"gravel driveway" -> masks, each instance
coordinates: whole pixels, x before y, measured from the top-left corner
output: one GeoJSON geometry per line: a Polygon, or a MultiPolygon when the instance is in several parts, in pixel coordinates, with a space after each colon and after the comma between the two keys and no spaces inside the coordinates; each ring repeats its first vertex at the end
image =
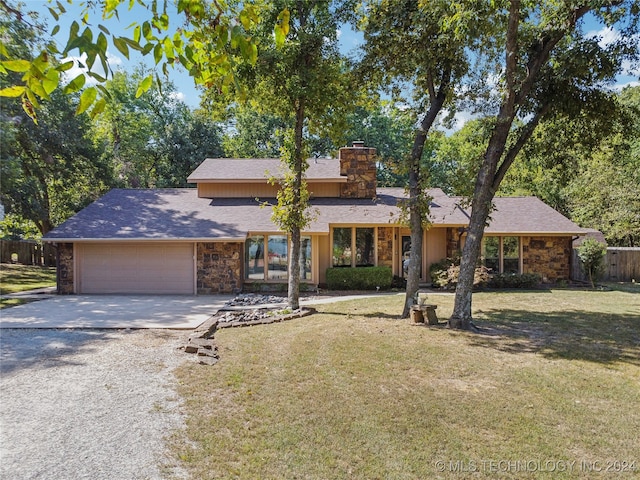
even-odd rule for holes
{"type": "Polygon", "coordinates": [[[62,330],[5,329],[0,332],[0,478],[23,479],[106,479],[113,480],[186,478],[186,474],[166,454],[166,438],[184,425],[172,370],[188,358],[177,349],[186,333],[167,330],[62,330]]]}

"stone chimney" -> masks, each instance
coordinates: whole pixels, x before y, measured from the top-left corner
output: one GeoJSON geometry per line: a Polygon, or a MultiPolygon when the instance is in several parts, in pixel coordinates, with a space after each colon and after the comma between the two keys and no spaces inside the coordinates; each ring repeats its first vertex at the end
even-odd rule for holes
{"type": "Polygon", "coordinates": [[[340,175],[347,177],[347,183],[341,184],[341,198],[366,198],[373,199],[376,195],[376,165],[375,161],[376,153],[376,149],[365,147],[363,141],[354,141],[352,147],[344,147],[339,149],[340,171],[340,175]]]}

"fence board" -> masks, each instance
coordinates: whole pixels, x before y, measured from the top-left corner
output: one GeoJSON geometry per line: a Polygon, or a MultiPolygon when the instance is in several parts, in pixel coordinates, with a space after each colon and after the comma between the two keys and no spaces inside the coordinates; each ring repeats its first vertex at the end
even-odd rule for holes
{"type": "Polygon", "coordinates": [[[17,263],[25,265],[52,266],[56,266],[56,250],[51,244],[34,241],[22,241],[0,240],[0,261],[3,263],[17,263]]]}
{"type": "MultiPolygon", "coordinates": [[[[600,278],[601,281],[622,282],[640,281],[640,248],[634,247],[625,248],[623,247],[608,247],[604,260],[604,270],[603,274],[600,278]]],[[[588,281],[587,277],[583,272],[576,248],[572,250],[572,260],[571,279],[579,281],[588,281]]]]}

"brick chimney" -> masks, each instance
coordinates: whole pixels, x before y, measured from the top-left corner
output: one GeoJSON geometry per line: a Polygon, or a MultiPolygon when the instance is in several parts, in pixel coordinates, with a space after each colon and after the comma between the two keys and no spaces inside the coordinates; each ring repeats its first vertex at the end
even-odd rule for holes
{"type": "Polygon", "coordinates": [[[352,147],[344,147],[339,149],[340,171],[340,175],[347,177],[347,183],[341,185],[341,198],[366,198],[373,199],[376,195],[376,165],[375,161],[376,153],[376,149],[365,147],[363,141],[354,141],[352,147]]]}

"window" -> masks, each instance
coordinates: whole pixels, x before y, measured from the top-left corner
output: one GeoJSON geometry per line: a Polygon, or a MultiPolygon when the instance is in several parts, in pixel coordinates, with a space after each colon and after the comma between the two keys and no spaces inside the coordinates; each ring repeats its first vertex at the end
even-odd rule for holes
{"type": "Polygon", "coordinates": [[[278,235],[268,236],[268,280],[286,280],[288,276],[288,253],[287,236],[278,235]]]}
{"type": "Polygon", "coordinates": [[[351,254],[352,232],[352,228],[334,228],[333,233],[333,266],[337,267],[346,266],[351,266],[352,264],[351,254]]]}
{"type": "Polygon", "coordinates": [[[502,237],[502,256],[503,258],[502,273],[520,273],[520,246],[519,237],[502,237]]]}
{"type": "Polygon", "coordinates": [[[356,248],[355,246],[356,254],[356,266],[375,266],[374,255],[374,228],[356,228],[356,248]]]}
{"type": "Polygon", "coordinates": [[[507,237],[489,236],[483,239],[482,257],[484,265],[495,273],[520,273],[520,241],[519,237],[511,236],[507,237]]]}
{"type": "Polygon", "coordinates": [[[245,278],[253,280],[264,280],[264,236],[259,235],[248,238],[245,243],[245,278]]]}
{"type": "Polygon", "coordinates": [[[340,267],[363,266],[375,266],[375,230],[373,227],[369,228],[351,227],[337,227],[333,229],[333,267],[340,267]]]}
{"type": "Polygon", "coordinates": [[[305,280],[312,280],[312,272],[311,263],[312,259],[311,254],[311,237],[307,236],[302,236],[301,241],[300,264],[299,263],[300,271],[300,279],[304,281],[305,280]]]}
{"type": "Polygon", "coordinates": [[[488,268],[493,272],[500,272],[500,261],[499,257],[500,245],[500,237],[485,237],[483,244],[483,251],[484,265],[488,268]]]}
{"type": "MultiPolygon", "coordinates": [[[[284,235],[255,235],[248,238],[245,243],[245,279],[255,281],[286,281],[288,277],[288,237],[284,235]],[[265,245],[266,247],[266,259],[265,263],[265,245]]],[[[300,266],[300,277],[302,281],[312,281],[312,241],[310,236],[301,236],[300,266]]]]}

